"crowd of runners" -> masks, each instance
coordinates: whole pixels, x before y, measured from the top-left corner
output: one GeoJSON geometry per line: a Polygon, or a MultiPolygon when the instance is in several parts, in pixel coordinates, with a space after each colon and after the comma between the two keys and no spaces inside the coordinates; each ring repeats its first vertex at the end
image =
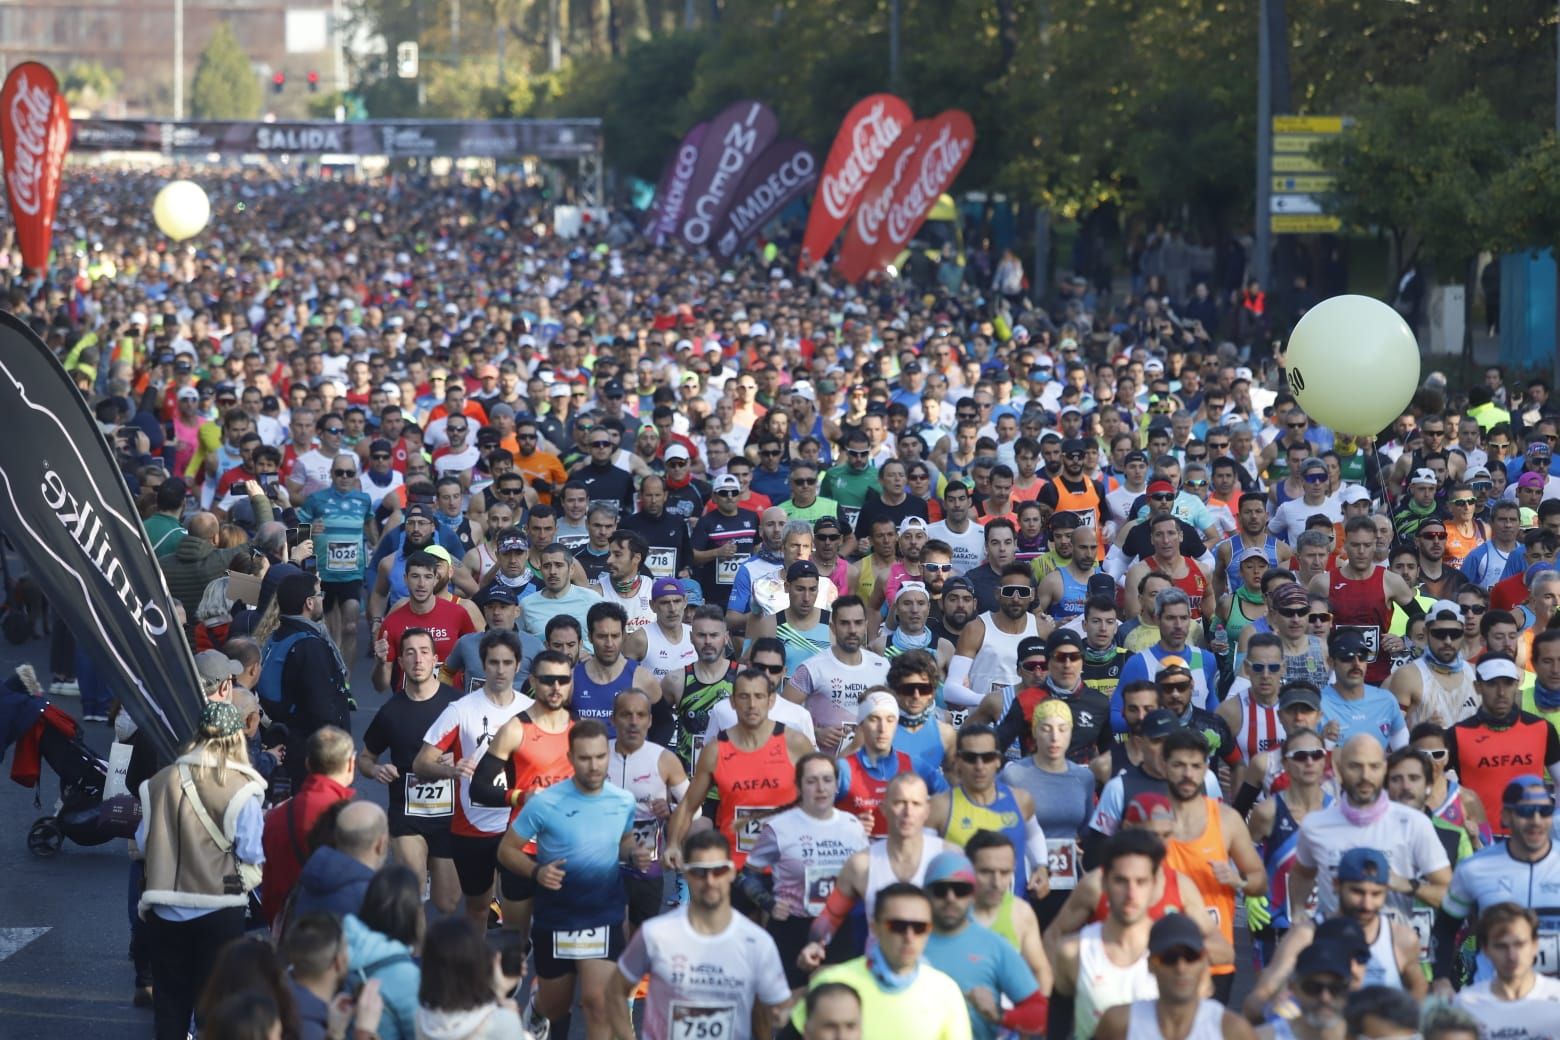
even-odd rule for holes
{"type": "Polygon", "coordinates": [[[1369,438],[1317,426],[1284,390],[1262,286],[1195,276],[1187,299],[1168,299],[1153,273],[1116,288],[1070,279],[1005,295],[986,283],[847,286],[780,253],[726,265],[645,242],[616,221],[568,241],[546,234],[541,196],[506,182],[212,178],[213,227],[189,248],[149,230],[148,177],[73,172],[57,221],[63,267],[46,283],[11,274],[7,301],[60,353],[117,454],[191,639],[208,700],[198,736],[175,764],[157,763],[84,655],[56,630],[51,685],[137,750],[129,778],[144,807],[130,867],[133,982],[159,1037],[567,1037],[670,1040],[1055,1037],[1528,1039],[1560,1036],[1560,855],[1551,838],[1560,755],[1560,465],[1548,384],[1490,369],[1471,387],[1431,379],[1391,429],[1369,438]]]}

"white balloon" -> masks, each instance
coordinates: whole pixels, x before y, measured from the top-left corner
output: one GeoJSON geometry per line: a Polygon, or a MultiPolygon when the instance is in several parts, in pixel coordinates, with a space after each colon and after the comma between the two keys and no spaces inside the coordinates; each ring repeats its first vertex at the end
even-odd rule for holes
{"type": "Polygon", "coordinates": [[[182,241],[200,233],[208,223],[211,211],[209,197],[199,185],[187,180],[177,180],[168,183],[158,192],[153,204],[153,214],[156,224],[163,233],[175,241],[182,241]]]}
{"type": "Polygon", "coordinates": [[[1308,416],[1336,432],[1372,436],[1393,423],[1408,406],[1421,380],[1419,349],[1412,330],[1395,310],[1375,298],[1357,295],[1344,295],[1328,298],[1304,314],[1289,339],[1286,364],[1289,387],[1308,416]]]}

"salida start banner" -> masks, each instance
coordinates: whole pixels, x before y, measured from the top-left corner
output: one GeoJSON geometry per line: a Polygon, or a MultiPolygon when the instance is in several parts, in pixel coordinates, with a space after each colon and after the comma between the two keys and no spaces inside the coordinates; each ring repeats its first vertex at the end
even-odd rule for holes
{"type": "Polygon", "coordinates": [[[203,705],[202,690],[189,645],[177,620],[167,585],[111,449],[74,384],[45,344],[18,317],[0,310],[0,407],[12,442],[28,449],[0,452],[0,526],[77,639],[107,676],[109,684],[164,762],[171,761],[178,746],[194,735],[203,705]]]}
{"type": "Polygon", "coordinates": [[[822,260],[861,199],[869,181],[895,142],[913,120],[910,105],[892,94],[881,93],[871,95],[856,103],[845,116],[826,159],[813,200],[799,264],[803,270],[822,260]]]}
{"type": "Polygon", "coordinates": [[[12,68],[0,90],[0,138],[7,200],[25,267],[40,272],[48,263],[62,171],[71,133],[67,103],[51,70],[37,62],[24,62],[12,68]]]}

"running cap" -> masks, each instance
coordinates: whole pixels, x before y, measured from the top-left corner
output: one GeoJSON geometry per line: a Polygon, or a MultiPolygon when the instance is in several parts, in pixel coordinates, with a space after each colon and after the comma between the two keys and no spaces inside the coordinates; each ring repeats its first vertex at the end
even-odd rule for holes
{"type": "Polygon", "coordinates": [[[1188,915],[1176,913],[1166,915],[1153,924],[1149,938],[1149,952],[1153,955],[1160,955],[1176,949],[1188,949],[1201,955],[1205,950],[1205,944],[1201,928],[1188,915]]]}
{"type": "Polygon", "coordinates": [[[1347,850],[1340,860],[1337,869],[1337,878],[1339,882],[1371,882],[1387,885],[1390,875],[1390,868],[1385,856],[1377,849],[1360,847],[1347,850]]]}
{"type": "Polygon", "coordinates": [[[652,586],[651,595],[652,602],[670,596],[685,596],[685,591],[682,584],[676,577],[663,577],[655,580],[652,586]]]}
{"type": "Polygon", "coordinates": [[[1180,727],[1179,719],[1168,709],[1159,708],[1149,712],[1140,722],[1138,728],[1138,735],[1148,739],[1163,739],[1180,727]]]}
{"type": "Polygon", "coordinates": [[[1504,788],[1502,795],[1502,805],[1509,806],[1528,804],[1535,804],[1553,806],[1555,802],[1554,796],[1541,777],[1531,774],[1522,774],[1510,780],[1504,788]]]}
{"type": "Polygon", "coordinates": [[[962,851],[949,850],[937,854],[926,867],[923,884],[928,886],[937,882],[956,881],[973,885],[977,882],[972,863],[962,851]]]}
{"type": "Polygon", "coordinates": [[[1028,636],[1019,642],[1017,650],[1017,657],[1020,662],[1032,656],[1048,657],[1047,640],[1038,636],[1028,636]]]}
{"type": "Polygon", "coordinates": [[[1130,800],[1123,814],[1123,823],[1133,825],[1143,825],[1158,819],[1173,819],[1174,813],[1167,796],[1156,792],[1141,792],[1130,800]]]}
{"type": "Polygon", "coordinates": [[[1437,487],[1439,483],[1433,470],[1426,468],[1420,468],[1414,472],[1410,481],[1410,486],[1422,486],[1437,487]]]}
{"type": "Polygon", "coordinates": [[[1479,681],[1487,682],[1499,679],[1506,679],[1514,681],[1522,681],[1522,671],[1511,658],[1501,655],[1488,655],[1477,665],[1476,676],[1479,681]]]}

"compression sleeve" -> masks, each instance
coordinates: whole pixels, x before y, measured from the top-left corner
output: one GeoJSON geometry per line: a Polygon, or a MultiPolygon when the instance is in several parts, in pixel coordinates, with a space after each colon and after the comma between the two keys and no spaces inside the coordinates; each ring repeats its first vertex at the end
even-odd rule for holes
{"type": "Polygon", "coordinates": [[[1396,604],[1403,610],[1409,621],[1423,619],[1425,616],[1424,608],[1416,597],[1411,599],[1408,604],[1396,604]]]}
{"type": "Polygon", "coordinates": [[[1003,1027],[1026,1035],[1045,1035],[1048,1027],[1049,999],[1037,989],[1028,997],[1003,1014],[1001,1023],[1003,1027]]]}
{"type": "Polygon", "coordinates": [[[1026,825],[1025,856],[1027,866],[1031,872],[1041,869],[1046,869],[1048,865],[1048,859],[1045,835],[1036,818],[1032,815],[1028,820],[1026,825]]]}
{"type": "Polygon", "coordinates": [[[837,885],[827,899],[823,910],[814,920],[809,930],[809,939],[824,945],[828,943],[855,906],[856,900],[846,895],[837,885]]]}
{"type": "Polygon", "coordinates": [[[772,889],[772,878],[751,866],[744,866],[737,882],[738,888],[757,906],[766,913],[772,912],[775,904],[775,898],[772,889]]]}
{"type": "Polygon", "coordinates": [[[943,692],[945,702],[958,707],[971,708],[979,706],[982,700],[981,696],[967,686],[960,683],[950,681],[944,683],[943,692]]]}
{"type": "Polygon", "coordinates": [[[684,799],[691,783],[688,779],[684,780],[668,789],[673,805],[678,804],[684,799]]]}
{"type": "Polygon", "coordinates": [[[1244,782],[1236,794],[1232,804],[1236,811],[1244,818],[1248,815],[1262,793],[1260,785],[1255,785],[1248,782],[1244,782]]]}
{"type": "Polygon", "coordinates": [[[512,805],[512,784],[508,776],[508,762],[490,753],[482,756],[477,765],[469,786],[470,798],[475,804],[492,807],[508,807],[512,805]]]}
{"type": "Polygon", "coordinates": [[[973,665],[973,659],[967,656],[956,654],[951,658],[945,683],[952,684],[966,685],[973,665]]]}

